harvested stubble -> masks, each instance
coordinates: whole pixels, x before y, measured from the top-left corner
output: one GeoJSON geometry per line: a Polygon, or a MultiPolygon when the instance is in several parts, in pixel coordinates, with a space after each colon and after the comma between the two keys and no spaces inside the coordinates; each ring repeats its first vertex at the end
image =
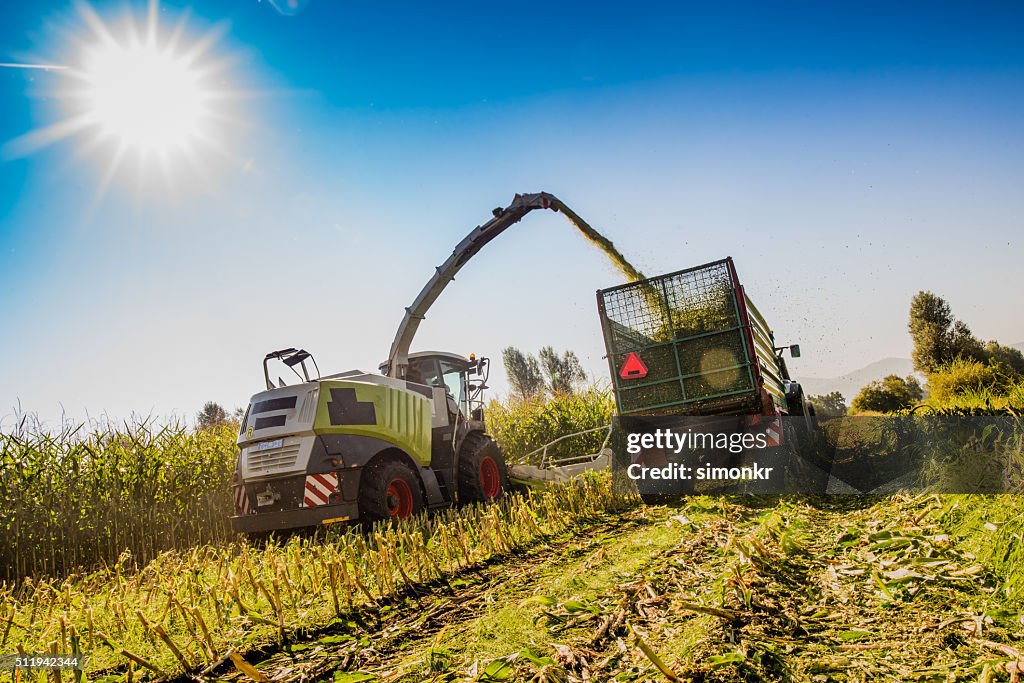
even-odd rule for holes
{"type": "Polygon", "coordinates": [[[556,595],[541,595],[532,625],[541,624],[551,635],[553,652],[515,652],[498,658],[516,668],[509,680],[527,680],[544,672],[548,680],[662,680],[654,671],[671,680],[731,683],[737,681],[1016,681],[1021,660],[1019,576],[999,558],[1018,558],[1011,537],[1019,532],[1022,507],[1019,497],[896,496],[889,498],[691,498],[678,516],[676,508],[652,514],[671,520],[678,533],[647,534],[647,542],[654,550],[624,583],[550,585],[556,595]],[[954,533],[948,523],[957,523],[962,533],[954,533]]]}
{"type": "Polygon", "coordinates": [[[469,508],[376,529],[370,536],[347,530],[321,541],[294,537],[283,545],[269,544],[262,548],[236,544],[225,547],[202,546],[183,552],[166,552],[136,573],[121,564],[86,575],[73,575],[61,581],[31,581],[0,585],[0,650],[36,652],[77,648],[90,654],[89,671],[125,669],[130,662],[152,674],[200,670],[229,651],[267,643],[285,643],[297,632],[322,627],[355,609],[363,609],[417,585],[440,582],[465,569],[575,527],[610,510],[633,504],[632,498],[617,496],[607,476],[585,478],[539,493],[505,499],[500,505],[469,508]]]}

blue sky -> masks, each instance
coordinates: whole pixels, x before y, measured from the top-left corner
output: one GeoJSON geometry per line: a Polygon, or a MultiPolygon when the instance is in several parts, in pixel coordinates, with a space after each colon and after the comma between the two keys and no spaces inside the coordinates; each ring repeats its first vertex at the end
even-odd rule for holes
{"type": "MultiPolygon", "coordinates": [[[[187,166],[124,168],[104,186],[109,155],[73,137],[26,154],[8,143],[0,162],[0,415],[9,415],[17,404],[44,417],[142,413],[190,415],[207,399],[240,406],[261,386],[260,361],[267,350],[298,344],[316,353],[322,369],[373,368],[385,356],[403,309],[458,240],[516,192],[553,191],[605,233],[646,273],[660,273],[731,255],[750,293],[783,341],[803,344],[794,374],[833,377],[887,356],[909,356],[906,309],[919,288],[943,294],[980,338],[1024,342],[1024,325],[1014,293],[1024,289],[1020,237],[1024,213],[1024,7],[1016,3],[908,4],[737,3],[612,5],[361,3],[312,0],[290,17],[267,2],[160,3],[160,24],[171,27],[188,9],[187,38],[218,37],[204,58],[218,64],[216,83],[229,124],[216,129],[224,153],[196,154],[203,178],[187,166]]],[[[597,378],[606,375],[593,291],[618,282],[615,272],[556,215],[532,215],[486,248],[446,291],[421,328],[415,346],[499,356],[502,346],[574,348],[597,378]]],[[[75,64],[84,26],[73,4],[39,2],[6,6],[0,28],[0,62],[75,64]]],[[[61,121],[65,74],[0,67],[0,142],[61,121]]],[[[145,3],[94,3],[95,11],[107,25],[145,16],[145,3]]]]}

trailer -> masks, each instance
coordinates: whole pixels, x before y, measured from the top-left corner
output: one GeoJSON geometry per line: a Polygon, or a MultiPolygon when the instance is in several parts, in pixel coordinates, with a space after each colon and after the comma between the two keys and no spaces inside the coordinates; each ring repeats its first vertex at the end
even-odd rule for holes
{"type": "Polygon", "coordinates": [[[777,347],[772,331],[740,282],[731,257],[698,266],[597,291],[597,302],[619,416],[666,416],[670,415],[711,416],[740,415],[774,417],[814,414],[799,383],[790,378],[782,353],[788,349],[792,358],[800,356],[799,344],[777,347]]]}
{"type": "Polygon", "coordinates": [[[771,328],[740,282],[732,257],[598,291],[597,300],[616,404],[619,439],[612,468],[645,477],[653,470],[657,479],[636,481],[637,490],[646,502],[657,502],[692,493],[739,492],[764,493],[785,491],[786,483],[818,476],[821,467],[808,468],[793,456],[813,420],[814,409],[806,400],[800,384],[791,378],[783,354],[788,350],[791,358],[800,357],[799,345],[778,346],[771,328]],[[659,440],[667,431],[700,439],[668,448],[659,440]],[[746,482],[746,470],[775,473],[746,482]],[[700,475],[719,471],[729,473],[725,480],[700,475]],[[622,441],[633,442],[633,450],[622,447],[622,441]],[[730,480],[735,470],[740,481],[730,480]]]}

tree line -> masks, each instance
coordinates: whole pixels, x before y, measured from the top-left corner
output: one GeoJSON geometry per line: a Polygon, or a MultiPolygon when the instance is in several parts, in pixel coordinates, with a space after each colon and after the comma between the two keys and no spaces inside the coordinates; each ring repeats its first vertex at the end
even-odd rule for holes
{"type": "Polygon", "coordinates": [[[512,345],[502,350],[503,363],[513,396],[525,400],[547,394],[555,395],[573,393],[586,382],[586,374],[576,354],[570,350],[559,353],[551,346],[542,347],[536,356],[523,352],[512,345]]]}

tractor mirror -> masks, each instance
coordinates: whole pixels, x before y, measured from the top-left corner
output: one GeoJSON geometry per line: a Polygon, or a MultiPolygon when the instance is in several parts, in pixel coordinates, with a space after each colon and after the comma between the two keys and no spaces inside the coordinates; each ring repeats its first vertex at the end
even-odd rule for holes
{"type": "Polygon", "coordinates": [[[790,353],[792,358],[799,358],[801,354],[800,348],[799,344],[794,344],[789,347],[790,353]]]}

